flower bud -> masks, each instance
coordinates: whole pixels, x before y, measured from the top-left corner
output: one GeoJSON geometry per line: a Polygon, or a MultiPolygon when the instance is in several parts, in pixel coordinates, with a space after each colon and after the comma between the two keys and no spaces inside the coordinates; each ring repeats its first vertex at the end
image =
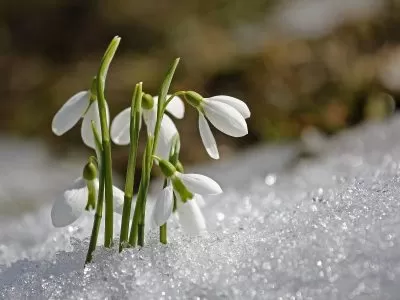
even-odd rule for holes
{"type": "Polygon", "coordinates": [[[149,94],[143,93],[142,98],[142,107],[147,110],[148,110],[152,109],[154,105],[154,101],[153,97],[149,94]]]}
{"type": "Polygon", "coordinates": [[[83,178],[88,181],[93,181],[97,176],[97,168],[95,164],[91,159],[85,166],[83,172],[83,178]]]}
{"type": "Polygon", "coordinates": [[[165,177],[169,178],[173,176],[175,173],[176,172],[176,168],[169,162],[165,160],[161,159],[160,161],[159,159],[159,166],[161,170],[165,177]]]}
{"type": "Polygon", "coordinates": [[[188,91],[184,93],[184,97],[189,104],[196,108],[199,107],[203,100],[203,97],[199,94],[193,91],[188,91]]]}

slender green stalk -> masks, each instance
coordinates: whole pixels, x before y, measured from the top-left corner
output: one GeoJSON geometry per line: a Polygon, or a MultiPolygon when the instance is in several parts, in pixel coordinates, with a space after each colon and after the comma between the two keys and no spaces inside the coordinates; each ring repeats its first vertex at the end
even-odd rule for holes
{"type": "Polygon", "coordinates": [[[131,109],[130,130],[130,142],[131,140],[130,149],[126,178],[125,188],[124,203],[122,215],[122,221],[121,225],[120,236],[119,251],[121,252],[126,245],[128,241],[129,224],[131,207],[133,194],[134,180],[135,171],[139,138],[140,125],[141,119],[141,109],[140,109],[142,98],[142,83],[138,83],[135,88],[134,93],[132,99],[131,109]]]}
{"type": "Polygon", "coordinates": [[[145,190],[144,186],[146,185],[146,160],[148,148],[147,145],[143,157],[142,168],[141,179],[135,208],[133,217],[132,218],[132,222],[129,239],[129,245],[133,247],[137,246],[138,236],[138,230],[140,218],[141,217],[143,200],[145,197],[145,190]]]}
{"type": "Polygon", "coordinates": [[[92,120],[92,128],[95,139],[96,145],[96,149],[100,157],[98,157],[99,163],[99,187],[98,196],[95,215],[92,230],[91,238],[89,243],[89,247],[85,261],[85,265],[92,261],[93,253],[96,247],[97,243],[98,235],[102,216],[104,197],[104,174],[103,169],[104,163],[102,153],[103,153],[102,149],[101,140],[92,120]]]}
{"type": "Polygon", "coordinates": [[[138,224],[138,245],[142,247],[144,246],[145,230],[145,220],[146,206],[148,191],[150,183],[150,179],[152,164],[153,159],[151,154],[154,141],[154,137],[150,136],[149,135],[148,140],[146,147],[145,158],[145,178],[143,186],[143,196],[141,200],[141,207],[140,205],[141,211],[140,218],[138,224]]]}
{"type": "MultiPolygon", "coordinates": [[[[172,143],[172,144],[169,155],[169,161],[172,165],[176,166],[178,162],[179,158],[180,150],[180,140],[178,132],[173,138],[172,143]]],[[[167,223],[166,223],[160,226],[160,232],[159,239],[161,243],[166,244],[167,244],[168,240],[167,239],[167,223]]],[[[167,187],[167,179],[164,180],[163,188],[167,187]]],[[[175,199],[175,194],[174,197],[175,199]]]]}
{"type": "MultiPolygon", "coordinates": [[[[160,92],[158,103],[157,112],[157,118],[155,127],[153,148],[151,155],[154,155],[155,151],[157,147],[159,135],[160,131],[161,123],[165,109],[165,105],[166,99],[170,85],[172,81],[173,76],[179,63],[180,59],[181,58],[177,58],[167,73],[167,74],[161,87],[160,92]]],[[[152,159],[150,163],[151,164],[149,169],[152,170],[151,169],[153,161],[152,159]]]]}
{"type": "Polygon", "coordinates": [[[157,113],[157,118],[155,126],[154,135],[148,137],[148,140],[144,157],[143,171],[139,191],[138,197],[133,218],[129,241],[129,245],[136,246],[136,240],[139,246],[144,246],[144,241],[145,217],[146,211],[146,200],[148,192],[151,172],[153,161],[153,156],[156,149],[160,131],[161,123],[165,108],[166,99],[171,82],[180,59],[177,58],[167,73],[160,90],[160,94],[158,102],[157,113]]]}
{"type": "MultiPolygon", "coordinates": [[[[164,223],[164,224],[160,226],[160,230],[159,237],[160,242],[164,244],[167,244],[167,223],[164,223]]],[[[163,188],[165,188],[167,185],[167,179],[164,180],[163,188]]]]}
{"type": "Polygon", "coordinates": [[[104,246],[109,248],[112,247],[113,241],[113,205],[112,172],[112,166],[111,147],[107,116],[107,103],[104,95],[105,83],[106,78],[109,66],[120,42],[120,38],[116,35],[109,45],[103,57],[97,76],[97,87],[98,105],[100,117],[104,162],[105,192],[105,233],[104,246]]]}

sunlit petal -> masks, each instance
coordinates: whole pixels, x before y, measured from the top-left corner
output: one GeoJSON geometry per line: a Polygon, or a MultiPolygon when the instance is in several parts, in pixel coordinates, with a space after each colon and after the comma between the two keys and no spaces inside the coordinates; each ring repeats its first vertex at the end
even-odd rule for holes
{"type": "Polygon", "coordinates": [[[206,116],[215,127],[222,132],[228,135],[235,137],[240,137],[246,135],[248,131],[246,122],[243,116],[234,108],[227,104],[221,102],[215,101],[211,101],[207,99],[204,99],[204,112],[206,116]]]}
{"type": "Polygon", "coordinates": [[[155,124],[156,124],[157,112],[153,106],[153,109],[147,110],[148,109],[143,109],[143,114],[142,112],[144,122],[145,122],[147,129],[147,131],[149,135],[153,135],[154,134],[155,124]]]}
{"type": "MultiPolygon", "coordinates": [[[[185,109],[184,103],[180,97],[176,96],[174,96],[169,103],[166,108],[167,111],[172,114],[175,118],[180,119],[181,119],[184,117],[185,109]]],[[[172,95],[167,95],[167,100],[170,96],[172,95]]]]}
{"type": "Polygon", "coordinates": [[[80,177],[71,185],[71,187],[64,191],[63,196],[56,200],[53,205],[51,212],[51,216],[52,222],[55,227],[63,227],[68,225],[72,223],[78,219],[81,215],[85,208],[88,200],[88,191],[86,183],[84,179],[80,177]]]}
{"type": "Polygon", "coordinates": [[[161,122],[160,133],[156,151],[156,155],[162,158],[168,159],[171,146],[173,138],[178,132],[176,127],[174,123],[168,115],[164,115],[162,120],[161,122]]]}
{"type": "Polygon", "coordinates": [[[126,145],[130,143],[130,124],[131,108],[127,108],[120,112],[114,119],[111,125],[111,133],[110,131],[112,141],[116,144],[119,145],[126,145]]]}
{"type": "Polygon", "coordinates": [[[236,98],[230,96],[222,95],[217,95],[219,96],[214,96],[206,99],[213,101],[219,101],[219,102],[227,104],[234,108],[246,119],[250,117],[251,113],[248,107],[245,102],[236,98]]]}
{"type": "MultiPolygon", "coordinates": [[[[93,102],[90,106],[85,115],[83,119],[81,130],[81,134],[83,142],[89,147],[95,149],[95,142],[93,133],[91,125],[91,123],[92,119],[95,123],[95,126],[100,137],[101,137],[101,127],[99,111],[97,102],[93,102]]],[[[106,106],[106,110],[107,122],[109,122],[109,111],[108,106],[106,106]]]]}
{"type": "Polygon", "coordinates": [[[194,235],[202,233],[206,230],[206,225],[204,217],[196,201],[189,200],[185,203],[178,199],[177,204],[177,211],[180,223],[184,231],[190,234],[194,235]]]}
{"type": "Polygon", "coordinates": [[[215,159],[219,159],[219,154],[216,142],[207,121],[202,113],[199,113],[199,129],[201,138],[204,146],[207,152],[211,158],[215,159]]]}
{"type": "Polygon", "coordinates": [[[113,209],[115,213],[122,214],[124,202],[124,192],[117,187],[113,186],[113,209]]]}
{"type": "Polygon", "coordinates": [[[168,219],[172,213],[173,207],[173,190],[172,185],[168,185],[168,186],[164,188],[158,197],[154,207],[153,213],[153,217],[156,224],[159,226],[163,225],[168,219]]]}
{"type": "Polygon", "coordinates": [[[212,179],[204,175],[198,174],[184,174],[176,171],[176,176],[181,179],[183,183],[187,188],[191,192],[196,194],[205,195],[211,195],[218,194],[222,193],[222,190],[218,183],[212,179]]]}
{"type": "Polygon", "coordinates": [[[81,91],[76,94],[69,99],[67,101],[60,109],[56,114],[53,119],[52,124],[52,131],[57,135],[62,135],[73,127],[79,120],[83,115],[87,108],[89,104],[90,92],[86,91],[81,91]]]}

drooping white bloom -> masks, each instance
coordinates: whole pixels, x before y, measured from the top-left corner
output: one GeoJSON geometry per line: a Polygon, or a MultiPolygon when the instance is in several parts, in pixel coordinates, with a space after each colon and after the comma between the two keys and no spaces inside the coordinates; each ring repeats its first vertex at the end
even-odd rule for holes
{"type": "MultiPolygon", "coordinates": [[[[114,119],[111,126],[111,138],[115,144],[122,145],[126,145],[130,143],[130,120],[131,108],[127,108],[118,114],[114,119]]],[[[156,151],[157,155],[164,158],[168,157],[171,145],[172,139],[178,132],[174,123],[168,115],[164,114],[161,124],[159,139],[156,151]]],[[[157,109],[158,97],[153,97],[154,103],[151,109],[147,109],[143,108],[142,111],[143,119],[146,125],[148,134],[153,135],[157,116],[157,109]]],[[[168,104],[166,108],[167,111],[176,118],[181,119],[183,118],[185,109],[183,101],[179,97],[175,96],[168,104]]]]}
{"type": "Polygon", "coordinates": [[[222,193],[221,187],[212,179],[206,176],[198,174],[184,174],[176,171],[171,177],[168,184],[159,195],[154,206],[153,213],[153,220],[158,227],[167,222],[173,211],[174,195],[175,194],[177,201],[177,211],[178,217],[182,226],[188,233],[197,234],[206,229],[205,221],[197,201],[203,202],[201,195],[214,195],[222,193]],[[174,189],[171,180],[180,180],[189,191],[193,193],[193,197],[185,202],[181,200],[180,191],[174,189]]]}
{"type": "MultiPolygon", "coordinates": [[[[69,188],[64,191],[63,195],[54,202],[51,212],[51,218],[54,227],[61,227],[68,226],[77,220],[83,213],[87,205],[89,190],[88,192],[87,181],[83,178],[79,176],[69,188]]],[[[114,212],[121,214],[124,200],[124,193],[117,187],[113,186],[113,194],[114,212]]],[[[97,200],[97,195],[99,187],[98,179],[96,177],[93,181],[96,194],[96,202],[97,200]]]]}
{"type": "MultiPolygon", "coordinates": [[[[80,91],[69,99],[67,101],[54,116],[52,123],[52,129],[53,133],[59,136],[70,130],[82,117],[83,119],[81,130],[82,141],[89,147],[95,149],[95,143],[91,125],[92,119],[100,136],[101,134],[100,116],[99,113],[97,101],[91,101],[91,95],[90,91],[80,91]]],[[[109,118],[108,106],[106,108],[107,122],[109,118]]]]}
{"type": "Polygon", "coordinates": [[[201,204],[199,199],[202,199],[200,195],[195,194],[192,200],[190,200],[185,203],[182,202],[178,196],[177,199],[177,210],[176,210],[178,217],[180,223],[183,229],[189,234],[194,235],[199,234],[206,231],[206,224],[205,219],[202,213],[200,208],[201,204]]]}
{"type": "Polygon", "coordinates": [[[203,98],[198,109],[199,113],[199,129],[201,138],[208,154],[215,159],[219,159],[219,154],[216,142],[208,123],[206,117],[217,129],[226,134],[235,137],[241,137],[249,133],[245,119],[249,118],[251,114],[247,105],[242,101],[236,98],[223,95],[207,98],[203,98]]]}
{"type": "Polygon", "coordinates": [[[156,225],[160,226],[166,222],[166,221],[172,213],[173,209],[173,188],[171,184],[168,184],[161,192],[157,199],[155,204],[154,207],[153,217],[156,224],[156,225]]]}
{"type": "Polygon", "coordinates": [[[189,191],[196,194],[203,195],[216,195],[222,193],[222,190],[218,183],[209,177],[204,175],[198,174],[186,174],[178,172],[175,172],[175,176],[180,179],[189,191]]]}

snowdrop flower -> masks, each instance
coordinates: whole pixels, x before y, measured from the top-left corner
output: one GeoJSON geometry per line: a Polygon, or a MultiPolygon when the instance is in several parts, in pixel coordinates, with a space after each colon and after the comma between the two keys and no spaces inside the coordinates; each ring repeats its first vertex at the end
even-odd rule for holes
{"type": "Polygon", "coordinates": [[[245,119],[249,118],[251,114],[247,105],[242,101],[233,97],[223,95],[215,96],[208,98],[204,98],[197,93],[191,91],[185,93],[185,99],[199,111],[199,129],[201,138],[208,154],[215,159],[219,159],[219,154],[216,142],[206,119],[207,118],[217,129],[226,134],[235,137],[241,137],[249,133],[245,119]]]}
{"type": "Polygon", "coordinates": [[[204,232],[206,229],[206,224],[205,219],[202,213],[200,208],[202,199],[201,195],[195,194],[192,200],[183,203],[178,196],[176,203],[178,209],[176,210],[179,222],[184,230],[189,234],[194,235],[204,232]]]}
{"type": "MultiPolygon", "coordinates": [[[[120,145],[126,145],[130,143],[130,120],[131,108],[127,108],[118,114],[114,119],[111,126],[111,137],[114,143],[120,145]]],[[[164,158],[168,157],[172,139],[178,131],[174,123],[168,115],[164,114],[161,124],[159,139],[156,151],[157,155],[164,158]]],[[[156,122],[158,97],[152,97],[148,94],[144,94],[142,100],[142,111],[143,119],[146,124],[147,130],[149,135],[153,135],[156,122]]],[[[165,109],[177,119],[183,119],[185,109],[183,101],[179,97],[174,96],[165,109]]]]}
{"type": "MultiPolygon", "coordinates": [[[[54,227],[64,227],[69,225],[76,221],[82,214],[86,210],[94,210],[97,200],[97,196],[99,188],[99,182],[96,176],[96,168],[90,161],[84,168],[83,176],[76,179],[70,187],[66,189],[61,197],[55,201],[52,207],[51,214],[52,223],[54,227]]],[[[114,212],[122,214],[123,203],[124,199],[124,193],[119,189],[113,185],[114,212]]]]}
{"type": "Polygon", "coordinates": [[[185,174],[178,172],[172,164],[164,160],[160,160],[159,165],[163,173],[168,179],[168,184],[162,191],[158,197],[154,206],[153,213],[153,219],[156,225],[159,226],[163,225],[169,218],[173,212],[174,200],[174,193],[177,200],[177,212],[182,226],[190,233],[197,233],[203,231],[205,228],[205,221],[200,209],[196,201],[197,195],[214,195],[222,193],[222,190],[218,183],[206,176],[199,174],[185,174]]]}
{"type": "MultiPolygon", "coordinates": [[[[95,149],[95,143],[91,125],[91,121],[93,120],[96,126],[97,131],[101,132],[99,111],[96,98],[94,93],[90,91],[80,91],[67,100],[67,101],[54,116],[52,123],[52,130],[54,134],[60,136],[74,127],[81,118],[83,119],[81,130],[82,141],[89,147],[95,149]]],[[[108,105],[106,108],[107,119],[109,122],[109,116],[108,105]]]]}

